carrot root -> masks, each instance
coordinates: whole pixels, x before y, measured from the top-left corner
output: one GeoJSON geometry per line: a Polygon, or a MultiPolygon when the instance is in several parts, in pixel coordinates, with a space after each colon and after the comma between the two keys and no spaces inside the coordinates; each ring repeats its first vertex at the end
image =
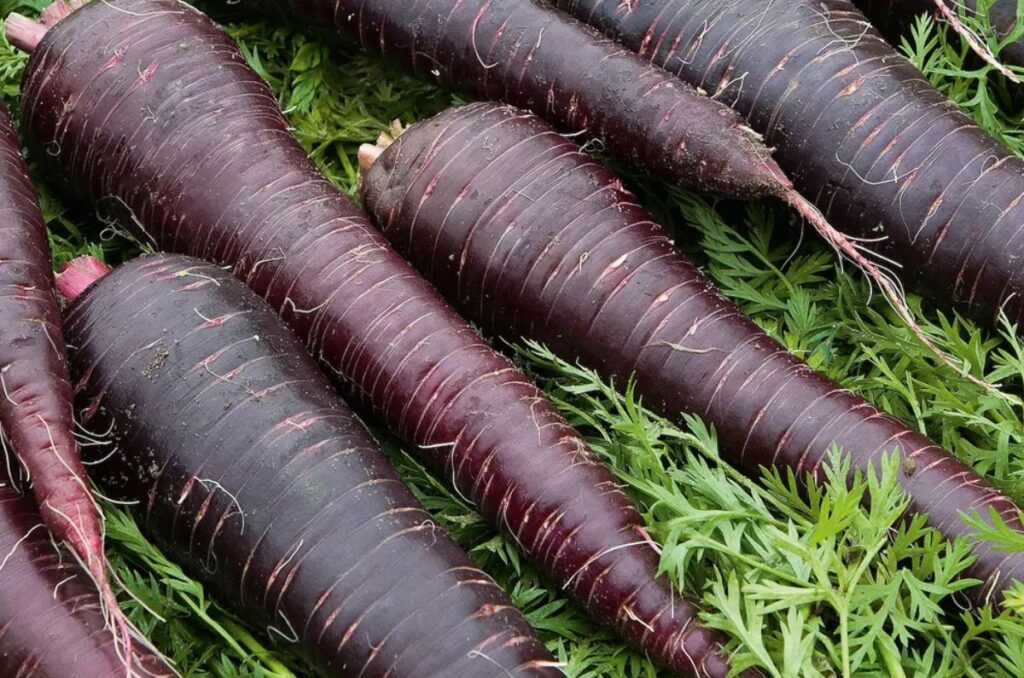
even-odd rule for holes
{"type": "Polygon", "coordinates": [[[963,24],[955,10],[947,5],[945,0],[934,0],[936,15],[947,23],[950,27],[971,49],[976,55],[1013,83],[1020,84],[1021,80],[1016,74],[1003,63],[999,59],[986,45],[983,38],[977,35],[963,24]]]}

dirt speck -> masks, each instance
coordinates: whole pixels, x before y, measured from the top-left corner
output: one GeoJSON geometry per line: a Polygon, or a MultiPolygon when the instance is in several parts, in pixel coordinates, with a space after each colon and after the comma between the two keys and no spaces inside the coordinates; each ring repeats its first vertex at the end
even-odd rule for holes
{"type": "Polygon", "coordinates": [[[155,380],[160,370],[164,365],[170,355],[169,349],[162,345],[157,345],[154,349],[153,356],[143,370],[143,375],[152,380],[155,380]]]}

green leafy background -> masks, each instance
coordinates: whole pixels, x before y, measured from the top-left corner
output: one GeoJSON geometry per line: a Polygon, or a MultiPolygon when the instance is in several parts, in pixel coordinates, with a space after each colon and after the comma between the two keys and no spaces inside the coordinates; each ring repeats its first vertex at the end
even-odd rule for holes
{"type": "MultiPolygon", "coordinates": [[[[714,432],[697,419],[669,423],[645,411],[628,384],[609,385],[581,367],[563,362],[539,345],[501,343],[531,373],[629,489],[644,513],[650,532],[663,546],[662,567],[685,591],[705,602],[705,622],[730,634],[737,667],[756,666],[770,676],[1020,676],[1024,665],[1024,595],[1013,595],[1003,612],[965,613],[958,592],[970,583],[957,578],[971,562],[966,544],[946,542],[917,520],[899,521],[907,501],[895,482],[899,459],[892,455],[875,474],[845,482],[847,467],[837,454],[828,488],[801,494],[793,477],[768,474],[754,482],[719,460],[714,432]]],[[[911,305],[928,334],[963,366],[960,373],[937,362],[855,270],[844,270],[833,255],[776,203],[717,203],[653,182],[612,162],[693,258],[759,325],[816,368],[940,442],[1019,501],[1024,498],[1024,409],[1019,400],[984,390],[964,377],[967,373],[1018,394],[1024,381],[1024,348],[1010,327],[991,333],[911,296],[911,305]]],[[[331,36],[310,34],[248,15],[242,5],[227,10],[207,6],[239,42],[251,64],[274,89],[299,139],[329,178],[350,195],[356,187],[355,150],[397,120],[409,124],[451,105],[454,98],[331,36]]],[[[110,556],[125,587],[123,607],[187,676],[309,676],[309,669],[284,639],[238,620],[144,538],[128,513],[110,505],[107,520],[110,556]]],[[[572,676],[656,676],[649,662],[588,621],[557,587],[549,585],[465,503],[380,430],[381,441],[419,497],[483,568],[503,584],[572,676]]],[[[989,67],[980,67],[945,30],[923,16],[908,32],[903,49],[931,81],[1015,152],[1024,154],[1024,137],[1013,95],[989,67]]],[[[58,177],[38,176],[57,265],[88,250],[116,263],[137,251],[113,229],[65,198],[58,177]]],[[[0,46],[0,94],[13,107],[25,58],[4,43],[0,46]]],[[[34,15],[46,0],[2,0],[0,9],[34,15]]],[[[1024,546],[997,528],[983,535],[1014,549],[1024,546]]],[[[998,50],[998,42],[979,19],[964,18],[998,50]]]]}

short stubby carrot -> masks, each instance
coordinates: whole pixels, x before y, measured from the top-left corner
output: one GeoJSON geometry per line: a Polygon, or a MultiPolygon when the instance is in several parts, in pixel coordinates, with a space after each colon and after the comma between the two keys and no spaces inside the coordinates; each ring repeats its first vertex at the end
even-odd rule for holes
{"type": "Polygon", "coordinates": [[[555,662],[501,588],[473,564],[412,496],[362,423],[342,402],[299,341],[261,299],[220,267],[178,255],[155,255],[125,263],[87,288],[69,309],[66,322],[78,403],[84,423],[107,432],[115,453],[99,447],[93,474],[115,498],[135,504],[142,528],[222,600],[287,643],[298,643],[324,675],[495,678],[512,674],[535,677],[560,675],[555,662]]]}

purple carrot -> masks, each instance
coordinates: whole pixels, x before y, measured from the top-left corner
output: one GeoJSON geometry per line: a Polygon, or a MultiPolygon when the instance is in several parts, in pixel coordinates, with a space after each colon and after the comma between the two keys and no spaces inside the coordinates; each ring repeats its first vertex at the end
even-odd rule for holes
{"type": "MultiPolygon", "coordinates": [[[[490,333],[539,339],[567,359],[578,360],[621,384],[632,376],[645,404],[674,419],[695,412],[717,428],[724,459],[751,472],[775,465],[823,480],[823,465],[833,444],[843,449],[858,470],[877,464],[882,454],[898,448],[904,459],[900,481],[911,498],[911,511],[928,514],[930,524],[952,538],[971,534],[958,512],[995,509],[1015,529],[1024,533],[1015,504],[937,445],[810,368],[769,337],[727,300],[673,245],[664,232],[612,174],[537,117],[502,105],[476,104],[449,111],[409,129],[375,161],[372,147],[360,153],[363,166],[372,164],[363,183],[366,206],[394,246],[470,318],[490,333]]],[[[969,574],[985,583],[972,591],[976,600],[985,600],[1024,576],[1024,554],[998,552],[983,543],[975,544],[978,560],[969,574]]]]}
{"type": "MultiPolygon", "coordinates": [[[[865,272],[922,343],[954,369],[959,366],[923,332],[906,303],[904,292],[891,272],[863,252],[858,243],[836,230],[793,186],[762,143],[728,107],[691,88],[539,0],[340,0],[256,0],[255,6],[274,14],[286,14],[309,26],[331,26],[356,39],[367,48],[396,59],[423,76],[485,99],[497,100],[531,110],[568,133],[586,132],[612,152],[665,181],[704,192],[746,198],[774,196],[793,206],[841,256],[865,272]]],[[[741,72],[724,74],[741,82],[741,72]]],[[[990,386],[969,376],[985,388],[990,386]]]]}
{"type": "Polygon", "coordinates": [[[708,89],[740,111],[765,139],[802,193],[812,198],[836,226],[852,237],[883,238],[872,247],[899,265],[901,280],[910,288],[994,326],[1001,309],[1014,324],[1024,320],[1024,178],[1024,163],[977,127],[945,97],[931,87],[911,63],[894,51],[848,0],[789,0],[780,4],[759,0],[633,0],[558,0],[562,6],[688,82],[708,89]]]}
{"type": "Polygon", "coordinates": [[[644,531],[641,516],[611,475],[532,382],[482,340],[371,225],[365,215],[319,173],[289,131],[272,92],[248,66],[232,41],[201,13],[172,0],[115,0],[87,5],[48,30],[26,66],[21,102],[29,136],[41,159],[65,174],[71,186],[95,200],[117,201],[162,249],[191,254],[227,266],[276,309],[339,380],[416,448],[422,458],[518,545],[550,579],[565,588],[594,618],[613,627],[657,661],[683,675],[724,676],[730,671],[718,636],[698,623],[696,606],[679,597],[666,577],[657,577],[658,554],[644,531]]]}
{"type": "Polygon", "coordinates": [[[49,245],[37,195],[20,152],[20,141],[12,128],[6,107],[0,104],[0,425],[23,468],[46,525],[57,538],[67,542],[95,581],[109,616],[108,620],[127,661],[131,651],[131,630],[119,608],[107,574],[101,516],[87,482],[74,436],[71,393],[59,311],[54,293],[49,245]]]}
{"type": "MultiPolygon", "coordinates": [[[[20,494],[0,466],[0,623],[0,676],[23,678],[66,678],[70,676],[107,677],[126,675],[122,649],[105,627],[107,613],[88,574],[67,556],[59,553],[48,535],[38,510],[29,498],[20,494]]],[[[177,674],[154,654],[136,645],[133,657],[133,675],[139,678],[171,677],[177,674]]]]}
{"type": "MultiPolygon", "coordinates": [[[[137,503],[143,528],[218,595],[244,615],[298,643],[326,676],[560,676],[556,663],[502,590],[472,563],[409,492],[359,419],[343,404],[302,345],[260,298],[219,267],[177,255],[155,255],[124,264],[76,297],[66,319],[78,400],[85,423],[110,434],[118,452],[95,467],[97,478],[119,498],[137,503]]],[[[98,276],[78,269],[80,281],[98,276]]]]}

